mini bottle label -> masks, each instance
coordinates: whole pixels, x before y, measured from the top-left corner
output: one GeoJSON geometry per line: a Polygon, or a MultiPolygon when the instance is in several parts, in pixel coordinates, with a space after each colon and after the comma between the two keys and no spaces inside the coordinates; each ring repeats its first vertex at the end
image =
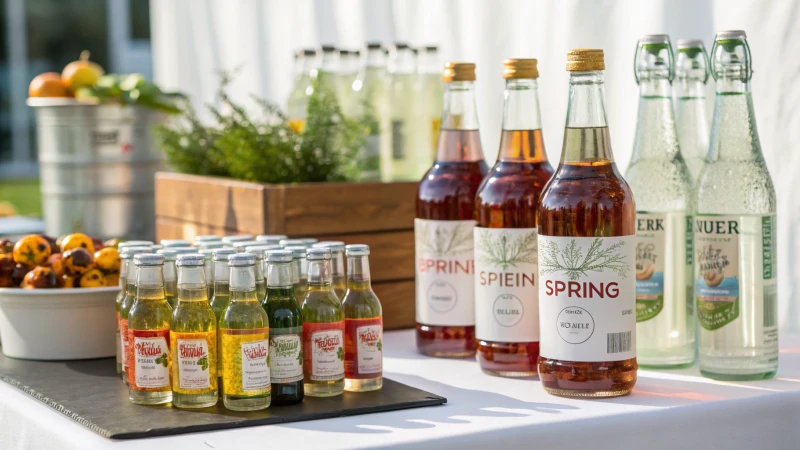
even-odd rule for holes
{"type": "Polygon", "coordinates": [[[171,334],[171,344],[175,354],[173,364],[177,366],[177,376],[173,376],[173,391],[186,394],[204,393],[217,388],[216,346],[216,331],[191,333],[187,332],[173,332],[171,334]]]}
{"type": "Polygon", "coordinates": [[[496,342],[539,342],[539,316],[538,287],[536,283],[538,273],[537,228],[475,228],[474,230],[475,254],[475,317],[476,335],[478,339],[496,342]]]}
{"type": "Polygon", "coordinates": [[[128,365],[128,340],[129,336],[128,319],[120,318],[120,346],[122,358],[122,370],[126,372],[128,365]]]}
{"type": "Polygon", "coordinates": [[[345,319],[345,377],[350,379],[369,378],[376,378],[382,375],[383,346],[382,335],[383,327],[381,317],[362,319],[345,319]]]}
{"type": "Polygon", "coordinates": [[[641,322],[654,318],[662,311],[664,303],[664,272],[666,252],[665,242],[667,221],[665,214],[660,214],[637,212],[636,275],[636,321],[641,322]]]}
{"type": "Polygon", "coordinates": [[[330,381],[344,379],[344,331],[345,325],[344,321],[329,323],[303,323],[303,329],[305,354],[304,369],[310,381],[330,381]]]}
{"type": "Polygon", "coordinates": [[[163,330],[130,330],[130,355],[132,359],[130,363],[129,384],[134,389],[148,391],[162,391],[170,389],[170,366],[169,329],[163,330]]]}
{"type": "Polygon", "coordinates": [[[302,327],[293,327],[289,328],[270,328],[270,362],[272,383],[287,383],[299,381],[303,379],[303,365],[302,338],[301,340],[302,327]]]}
{"type": "Polygon", "coordinates": [[[580,362],[615,361],[636,358],[635,273],[636,236],[600,237],[559,237],[538,235],[538,244],[540,318],[540,355],[544,358],[580,362]]]}
{"type": "Polygon", "coordinates": [[[474,279],[475,269],[473,248],[475,220],[458,220],[452,221],[415,219],[416,294],[416,319],[418,323],[440,326],[471,326],[475,324],[475,283],[474,279]]]}
{"type": "Polygon", "coordinates": [[[237,396],[254,396],[267,394],[271,389],[269,362],[269,327],[252,329],[232,329],[220,328],[222,346],[223,382],[222,386],[225,394],[237,396]]]}

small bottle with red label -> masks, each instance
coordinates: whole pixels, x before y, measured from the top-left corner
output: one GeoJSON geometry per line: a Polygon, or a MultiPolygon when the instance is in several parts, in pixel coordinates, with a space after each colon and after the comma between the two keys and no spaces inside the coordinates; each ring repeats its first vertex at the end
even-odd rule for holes
{"type": "Polygon", "coordinates": [[[304,383],[305,396],[326,397],[340,395],[344,390],[344,360],[345,356],[344,347],[345,318],[341,303],[332,288],[331,250],[327,248],[311,248],[307,250],[308,268],[308,288],[301,308],[303,321],[304,383]]]}
{"type": "Polygon", "coordinates": [[[170,326],[172,310],[166,300],[163,276],[164,255],[154,254],[137,254],[134,259],[137,268],[136,289],[135,299],[128,315],[128,344],[127,353],[128,365],[127,370],[129,389],[129,399],[132,403],[144,405],[154,405],[172,402],[173,396],[170,375],[171,358],[170,353],[170,326]]]}
{"type": "Polygon", "coordinates": [[[134,301],[136,293],[136,286],[137,270],[133,260],[135,255],[140,254],[152,253],[151,246],[129,246],[124,248],[120,253],[122,264],[126,269],[125,285],[122,294],[118,299],[119,305],[119,328],[120,350],[121,361],[120,368],[120,374],[124,383],[128,384],[127,368],[128,366],[128,321],[129,313],[134,301]]]}
{"type": "Polygon", "coordinates": [[[347,267],[347,290],[342,303],[345,316],[345,390],[357,392],[377,390],[382,387],[382,335],[383,329],[381,304],[371,287],[368,256],[371,251],[366,244],[346,245],[347,267]]]}

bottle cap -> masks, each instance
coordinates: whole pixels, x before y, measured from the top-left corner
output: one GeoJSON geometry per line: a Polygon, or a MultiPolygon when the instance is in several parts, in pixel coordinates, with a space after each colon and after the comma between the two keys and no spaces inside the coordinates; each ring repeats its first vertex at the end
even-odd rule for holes
{"type": "Polygon", "coordinates": [[[746,34],[744,30],[726,30],[722,31],[718,31],[715,35],[715,41],[723,40],[736,39],[745,39],[747,38],[746,34]]]}
{"type": "Polygon", "coordinates": [[[287,239],[287,235],[258,235],[255,240],[259,242],[270,244],[279,244],[282,239],[287,239]]]}
{"type": "Polygon", "coordinates": [[[138,254],[134,256],[134,261],[137,266],[159,266],[164,264],[164,256],[159,254],[146,254],[138,254]]]}
{"type": "Polygon", "coordinates": [[[151,246],[155,243],[151,241],[136,240],[132,240],[134,241],[126,241],[121,243],[117,245],[118,250],[120,250],[125,247],[132,247],[151,246]]]}
{"type": "Polygon", "coordinates": [[[346,246],[346,254],[349,258],[349,256],[368,256],[370,253],[370,249],[368,245],[362,244],[351,244],[346,246]]]}
{"type": "Polygon", "coordinates": [[[265,251],[275,250],[279,250],[283,248],[281,245],[255,245],[246,247],[245,252],[254,255],[259,259],[263,258],[265,251]]]}
{"type": "Polygon", "coordinates": [[[244,235],[236,235],[226,236],[222,238],[222,242],[225,243],[229,243],[245,241],[249,241],[253,240],[253,236],[251,235],[246,235],[242,234],[244,235]]]}
{"type": "Polygon", "coordinates": [[[229,256],[228,261],[228,265],[231,267],[243,267],[252,266],[256,264],[256,259],[254,255],[245,253],[238,253],[229,256]]]}
{"type": "Polygon", "coordinates": [[[156,253],[164,256],[164,260],[167,261],[173,261],[177,260],[178,252],[173,249],[161,249],[156,252],[156,253]]]}
{"type": "Polygon", "coordinates": [[[674,58],[675,70],[675,76],[679,79],[692,79],[701,81],[705,84],[709,75],[709,66],[708,55],[702,41],[694,39],[686,39],[682,40],[678,40],[674,58]]]}
{"type": "Polygon", "coordinates": [[[309,247],[303,239],[283,239],[278,243],[281,245],[285,247],[292,246],[300,246],[309,247]]]}
{"type": "Polygon", "coordinates": [[[332,253],[340,253],[345,251],[345,243],[341,241],[322,241],[312,245],[312,248],[326,248],[330,249],[332,253]]]}
{"type": "Polygon", "coordinates": [[[295,245],[293,246],[287,246],[283,248],[286,250],[291,251],[294,259],[301,259],[306,257],[306,252],[307,248],[304,246],[300,245],[300,246],[295,245]]]}
{"type": "Polygon", "coordinates": [[[426,45],[423,49],[427,52],[437,52],[438,50],[438,46],[436,45],[426,45]]]}
{"type": "Polygon", "coordinates": [[[567,55],[567,71],[592,71],[605,70],[604,59],[604,53],[602,49],[596,49],[578,48],[570,51],[567,55]]]}
{"type": "Polygon", "coordinates": [[[475,63],[450,62],[446,62],[442,76],[442,80],[446,83],[464,81],[476,81],[475,68],[475,63]]]}
{"type": "Polygon", "coordinates": [[[367,50],[368,49],[382,49],[383,47],[382,43],[378,41],[370,41],[366,43],[367,50]]]}
{"type": "Polygon", "coordinates": [[[640,38],[637,43],[634,59],[634,73],[637,83],[643,80],[656,79],[665,79],[671,81],[674,77],[674,71],[673,54],[670,41],[669,36],[665,34],[654,34],[652,35],[646,35],[640,38]]]}
{"type": "Polygon", "coordinates": [[[311,261],[330,260],[332,256],[331,250],[327,248],[308,248],[307,251],[307,260],[311,261]]]}
{"type": "Polygon", "coordinates": [[[678,50],[692,48],[704,48],[704,44],[702,40],[694,39],[680,39],[676,41],[676,47],[678,50]]]}
{"type": "Polygon", "coordinates": [[[315,56],[316,54],[316,49],[312,48],[306,48],[299,51],[302,55],[307,56],[315,56]]]}
{"type": "Polygon", "coordinates": [[[711,72],[716,80],[723,78],[731,80],[738,80],[746,82],[750,80],[752,76],[752,58],[749,45],[744,31],[740,30],[730,30],[716,32],[714,43],[710,53],[710,58],[711,72]]]}
{"type": "Polygon", "coordinates": [[[262,243],[254,240],[251,240],[247,241],[240,241],[232,243],[233,248],[234,248],[240,251],[244,251],[248,246],[262,245],[260,244],[262,243]]]}
{"type": "Polygon", "coordinates": [[[147,254],[152,253],[152,248],[148,246],[134,246],[132,247],[126,247],[121,250],[120,253],[121,258],[128,259],[133,259],[134,255],[141,254],[147,254]]]}
{"type": "Polygon", "coordinates": [[[195,243],[202,242],[212,242],[221,241],[220,237],[216,235],[201,235],[195,237],[195,243]]]}
{"type": "Polygon", "coordinates": [[[290,263],[293,259],[293,252],[289,250],[268,250],[264,252],[265,258],[268,263],[290,263]]]}
{"type": "Polygon", "coordinates": [[[182,267],[195,267],[204,266],[205,262],[205,257],[200,254],[184,254],[178,256],[177,262],[177,266],[182,267]]]}
{"type": "Polygon", "coordinates": [[[195,244],[198,248],[207,249],[217,249],[224,248],[225,244],[220,241],[207,241],[203,242],[199,242],[195,244]]]}
{"type": "Polygon", "coordinates": [[[198,249],[194,247],[174,247],[169,249],[175,251],[178,255],[185,254],[196,254],[198,251],[198,249]]]}
{"type": "Polygon", "coordinates": [[[236,250],[228,248],[221,249],[217,249],[213,251],[213,261],[228,261],[229,256],[237,254],[236,250]]]}
{"type": "Polygon", "coordinates": [[[179,247],[190,247],[193,245],[188,241],[180,239],[165,239],[160,241],[160,243],[164,248],[179,247]]]}
{"type": "Polygon", "coordinates": [[[537,59],[520,59],[512,58],[504,60],[503,64],[504,68],[503,73],[503,79],[535,79],[539,77],[537,65],[538,63],[537,59]]]}

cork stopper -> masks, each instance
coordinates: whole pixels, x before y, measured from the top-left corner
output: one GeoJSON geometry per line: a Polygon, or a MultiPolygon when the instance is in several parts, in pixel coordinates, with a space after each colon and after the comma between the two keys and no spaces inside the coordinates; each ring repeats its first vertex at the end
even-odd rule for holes
{"type": "Polygon", "coordinates": [[[504,62],[503,79],[535,79],[539,77],[537,65],[538,63],[537,59],[506,59],[504,62]]]}
{"type": "Polygon", "coordinates": [[[445,83],[463,81],[476,81],[475,68],[475,63],[447,62],[442,75],[442,79],[445,83]]]}
{"type": "Polygon", "coordinates": [[[604,61],[604,54],[602,49],[589,49],[581,48],[572,50],[567,55],[567,71],[588,71],[605,70],[604,61]]]}

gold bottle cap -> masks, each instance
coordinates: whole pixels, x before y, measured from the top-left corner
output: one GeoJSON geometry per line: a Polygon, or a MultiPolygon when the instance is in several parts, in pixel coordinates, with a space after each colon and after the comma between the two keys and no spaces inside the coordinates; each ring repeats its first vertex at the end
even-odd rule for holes
{"type": "Polygon", "coordinates": [[[586,71],[605,70],[604,61],[604,54],[602,49],[590,49],[580,48],[569,51],[567,55],[567,71],[586,71]]]}
{"type": "Polygon", "coordinates": [[[535,79],[539,77],[537,65],[537,59],[505,59],[504,64],[503,79],[535,79]]]}
{"type": "Polygon", "coordinates": [[[442,75],[442,80],[447,83],[461,81],[476,81],[475,68],[475,63],[447,62],[442,75]]]}

